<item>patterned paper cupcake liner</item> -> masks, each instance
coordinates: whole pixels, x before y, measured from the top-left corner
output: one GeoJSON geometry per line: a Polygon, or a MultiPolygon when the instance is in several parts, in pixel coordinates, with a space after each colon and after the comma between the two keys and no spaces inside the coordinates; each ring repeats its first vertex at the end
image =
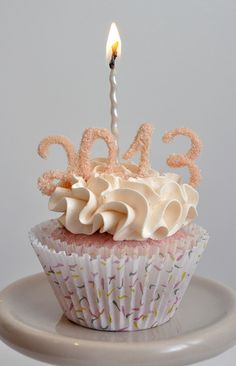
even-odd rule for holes
{"type": "Polygon", "coordinates": [[[179,239],[179,243],[184,249],[179,245],[171,252],[157,248],[146,248],[139,251],[135,250],[135,255],[132,255],[132,247],[120,253],[114,253],[114,249],[93,247],[89,248],[88,253],[84,253],[70,252],[72,247],[58,240],[52,240],[51,234],[58,224],[55,219],[37,226],[31,230],[30,235],[31,243],[40,261],[63,311],[68,319],[82,326],[100,330],[117,331],[128,331],[146,329],[160,325],[172,318],[178,308],[192,276],[208,241],[208,233],[199,226],[191,224],[185,229],[192,234],[189,245],[185,242],[189,240],[187,236],[179,239]]]}

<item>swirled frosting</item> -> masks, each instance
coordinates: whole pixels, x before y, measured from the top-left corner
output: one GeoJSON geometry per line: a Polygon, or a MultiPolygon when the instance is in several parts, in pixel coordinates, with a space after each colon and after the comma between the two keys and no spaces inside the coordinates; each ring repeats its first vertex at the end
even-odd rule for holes
{"type": "Polygon", "coordinates": [[[147,238],[158,240],[172,235],[182,227],[190,223],[197,216],[197,207],[199,196],[197,191],[188,184],[182,184],[180,176],[175,174],[160,174],[154,170],[152,177],[142,178],[134,177],[138,166],[128,163],[122,165],[123,175],[104,173],[105,159],[97,159],[92,162],[93,167],[91,176],[87,182],[81,177],[74,176],[71,189],[57,187],[49,200],[49,209],[63,214],[59,218],[60,222],[70,233],[91,235],[97,231],[101,233],[107,232],[113,235],[113,240],[143,240],[147,238]]]}

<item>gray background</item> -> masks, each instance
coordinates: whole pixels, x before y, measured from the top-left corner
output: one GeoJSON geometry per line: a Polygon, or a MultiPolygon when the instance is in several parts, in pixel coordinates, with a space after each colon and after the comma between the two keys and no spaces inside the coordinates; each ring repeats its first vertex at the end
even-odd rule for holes
{"type": "MultiPolygon", "coordinates": [[[[40,267],[27,239],[27,232],[31,226],[53,216],[47,209],[47,199],[38,192],[36,185],[37,177],[48,168],[64,168],[66,163],[64,152],[60,148],[52,147],[47,162],[40,159],[36,152],[39,141],[49,134],[66,134],[78,146],[84,127],[109,127],[109,98],[108,67],[105,57],[105,45],[111,21],[116,21],[122,38],[122,56],[117,65],[118,76],[119,126],[122,152],[128,148],[140,122],[151,121],[155,126],[151,157],[153,168],[166,171],[165,159],[168,153],[186,151],[189,142],[180,137],[173,145],[164,145],[160,139],[165,131],[178,126],[187,126],[197,131],[204,141],[204,148],[198,163],[202,170],[203,181],[200,187],[199,222],[209,230],[211,237],[209,246],[198,269],[198,273],[220,281],[236,289],[235,248],[235,141],[236,111],[235,107],[236,87],[236,2],[228,0],[119,1],[37,0],[28,1],[0,0],[0,127],[1,171],[1,227],[0,288],[21,277],[40,271],[40,267]]],[[[24,358],[0,344],[0,361],[4,359],[4,365],[27,364],[24,358]]],[[[236,353],[234,349],[214,360],[201,363],[201,365],[232,364],[230,360],[236,353]]],[[[97,143],[93,150],[94,156],[106,152],[102,143],[97,143]]],[[[27,365],[40,364],[29,359],[27,365]]],[[[186,180],[188,174],[182,170],[186,180]]]]}

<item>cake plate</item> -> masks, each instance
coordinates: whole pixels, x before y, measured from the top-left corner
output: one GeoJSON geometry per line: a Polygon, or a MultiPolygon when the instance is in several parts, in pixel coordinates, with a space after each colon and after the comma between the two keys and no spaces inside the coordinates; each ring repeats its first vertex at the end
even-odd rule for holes
{"type": "Polygon", "coordinates": [[[194,276],[177,313],[171,320],[162,326],[147,330],[132,332],[107,332],[87,329],[74,324],[64,317],[44,273],[34,275],[24,278],[12,284],[0,293],[0,338],[8,345],[21,353],[38,360],[56,365],[71,366],[123,366],[157,366],[181,366],[190,364],[213,357],[236,344],[236,292],[216,282],[202,277],[194,276]]]}

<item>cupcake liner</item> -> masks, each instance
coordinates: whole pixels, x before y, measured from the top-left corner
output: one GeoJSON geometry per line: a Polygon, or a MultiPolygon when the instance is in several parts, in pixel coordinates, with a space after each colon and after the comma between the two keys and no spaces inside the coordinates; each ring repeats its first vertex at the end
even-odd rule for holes
{"type": "Polygon", "coordinates": [[[178,239],[178,245],[173,245],[170,252],[168,243],[160,247],[151,246],[136,248],[125,247],[120,250],[113,248],[90,246],[85,253],[86,248],[74,247],[58,240],[53,240],[50,235],[58,225],[57,220],[51,220],[35,227],[30,233],[30,241],[47,276],[62,309],[68,319],[82,326],[101,330],[116,331],[130,331],[151,328],[166,322],[174,315],[188,286],[190,280],[208,241],[208,235],[205,230],[194,224],[190,224],[185,230],[192,235],[178,239]]]}

